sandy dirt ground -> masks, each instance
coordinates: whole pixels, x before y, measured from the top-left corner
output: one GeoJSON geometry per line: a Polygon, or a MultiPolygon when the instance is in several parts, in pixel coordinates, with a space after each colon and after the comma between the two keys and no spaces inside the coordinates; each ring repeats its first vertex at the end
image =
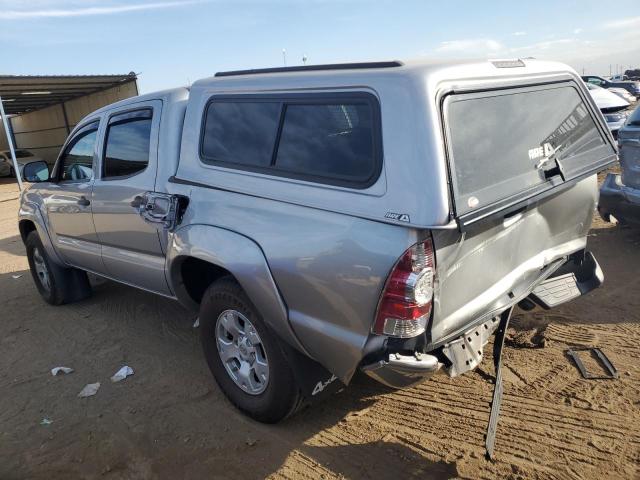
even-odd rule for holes
{"type": "Polygon", "coordinates": [[[442,375],[406,391],[389,391],[361,375],[346,390],[276,426],[261,425],[242,416],[229,404],[211,377],[201,353],[193,316],[172,301],[108,281],[97,282],[92,299],[68,306],[50,307],[40,299],[32,282],[16,224],[17,190],[9,181],[0,181],[0,479],[65,479],[228,478],[251,479],[415,478],[430,479],[467,478],[566,478],[571,479],[640,478],[640,232],[595,221],[588,243],[606,272],[605,286],[589,295],[550,312],[516,318],[509,331],[505,351],[505,394],[497,438],[495,463],[483,459],[483,435],[488,420],[493,371],[490,353],[479,369],[454,380],[442,375]],[[620,371],[619,380],[585,381],[563,352],[572,345],[601,347],[620,371]],[[113,385],[108,379],[124,364],[134,367],[135,375],[113,385]],[[76,396],[85,383],[102,382],[97,396],[81,399],[76,396]],[[52,377],[49,369],[61,365],[75,368],[74,374],[52,377]]]}

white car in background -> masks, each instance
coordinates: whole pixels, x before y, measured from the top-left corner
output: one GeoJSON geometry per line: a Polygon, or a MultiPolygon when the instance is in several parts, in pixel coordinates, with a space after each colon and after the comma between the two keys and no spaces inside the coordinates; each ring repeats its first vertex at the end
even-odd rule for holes
{"type": "Polygon", "coordinates": [[[624,112],[631,104],[608,90],[591,83],[585,83],[595,103],[602,113],[610,130],[615,138],[619,129],[623,126],[628,116],[628,112],[624,112]]]}
{"type": "Polygon", "coordinates": [[[607,90],[612,93],[613,93],[629,103],[632,103],[636,101],[636,100],[635,96],[634,96],[626,90],[622,88],[608,88],[607,90]]]}
{"type": "MultiPolygon", "coordinates": [[[[0,151],[0,176],[4,177],[9,176],[14,177],[15,173],[10,151],[6,150],[7,151],[0,151]]],[[[22,175],[22,170],[25,164],[34,161],[42,160],[41,158],[33,155],[29,150],[19,149],[15,150],[16,158],[21,173],[22,175]]]]}

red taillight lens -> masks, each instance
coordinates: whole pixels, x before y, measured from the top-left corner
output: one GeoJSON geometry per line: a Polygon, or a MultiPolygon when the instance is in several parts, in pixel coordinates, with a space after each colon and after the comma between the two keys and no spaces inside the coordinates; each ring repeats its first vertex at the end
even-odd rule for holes
{"type": "Polygon", "coordinates": [[[428,239],[413,246],[404,253],[394,267],[387,280],[379,303],[375,321],[372,330],[374,334],[387,335],[402,338],[409,338],[420,334],[425,331],[432,307],[435,267],[432,241],[428,239]]]}

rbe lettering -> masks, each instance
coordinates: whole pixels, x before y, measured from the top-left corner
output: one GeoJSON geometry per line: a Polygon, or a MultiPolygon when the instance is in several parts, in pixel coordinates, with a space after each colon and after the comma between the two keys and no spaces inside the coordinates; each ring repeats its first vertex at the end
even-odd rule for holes
{"type": "Polygon", "coordinates": [[[555,153],[555,149],[553,147],[550,143],[545,143],[544,145],[536,148],[529,149],[528,153],[530,160],[535,160],[539,158],[545,157],[549,157],[555,153]]]}
{"type": "Polygon", "coordinates": [[[410,222],[410,218],[408,214],[403,214],[391,212],[387,212],[384,217],[387,218],[404,222],[410,222]]]}

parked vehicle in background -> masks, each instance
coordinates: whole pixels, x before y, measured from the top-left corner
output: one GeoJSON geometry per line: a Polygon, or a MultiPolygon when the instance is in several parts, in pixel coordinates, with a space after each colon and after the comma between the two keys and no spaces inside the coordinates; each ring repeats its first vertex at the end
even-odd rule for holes
{"type": "MultiPolygon", "coordinates": [[[[0,151],[0,176],[10,176],[14,177],[15,173],[10,151],[0,151]]],[[[21,173],[25,164],[29,162],[42,160],[42,159],[33,155],[29,150],[19,149],[15,151],[16,159],[21,173]]]]}
{"type": "Polygon", "coordinates": [[[611,132],[616,137],[619,130],[627,119],[627,114],[626,110],[631,104],[608,90],[593,84],[587,83],[586,85],[589,92],[598,107],[602,113],[611,132]]]}
{"type": "Polygon", "coordinates": [[[276,422],[310,401],[349,383],[359,369],[386,385],[401,389],[443,371],[454,378],[478,366],[491,335],[515,307],[548,309],[591,291],[603,282],[602,271],[585,245],[597,199],[597,172],[616,162],[615,145],[602,117],[579,76],[563,63],[517,60],[427,63],[389,62],[281,68],[220,73],[183,88],[134,97],[102,108],[80,121],[66,142],[50,176],[43,161],[25,165],[25,178],[35,182],[21,196],[19,227],[36,287],[47,302],[56,305],[84,298],[91,293],[86,271],[177,300],[199,314],[200,336],[207,363],[222,390],[237,407],[259,421],[276,422]]]}
{"type": "Polygon", "coordinates": [[[603,219],[610,222],[613,216],[618,222],[640,225],[640,106],[638,106],[629,117],[626,123],[618,132],[619,157],[622,174],[608,174],[601,189],[600,198],[598,209],[603,219]]]}
{"type": "Polygon", "coordinates": [[[624,74],[626,75],[629,80],[640,80],[640,69],[629,69],[631,70],[626,70],[624,74]]]}
{"type": "Polygon", "coordinates": [[[618,96],[624,100],[630,103],[633,103],[637,101],[636,97],[626,90],[621,88],[614,87],[606,89],[610,92],[618,96]]]}
{"type": "Polygon", "coordinates": [[[580,77],[586,82],[599,86],[603,88],[622,88],[626,90],[637,98],[640,98],[640,81],[616,81],[608,80],[602,77],[590,75],[591,76],[584,76],[580,77]]]}
{"type": "Polygon", "coordinates": [[[629,79],[630,78],[623,74],[619,74],[609,77],[609,80],[614,81],[628,81],[629,79]]]}

